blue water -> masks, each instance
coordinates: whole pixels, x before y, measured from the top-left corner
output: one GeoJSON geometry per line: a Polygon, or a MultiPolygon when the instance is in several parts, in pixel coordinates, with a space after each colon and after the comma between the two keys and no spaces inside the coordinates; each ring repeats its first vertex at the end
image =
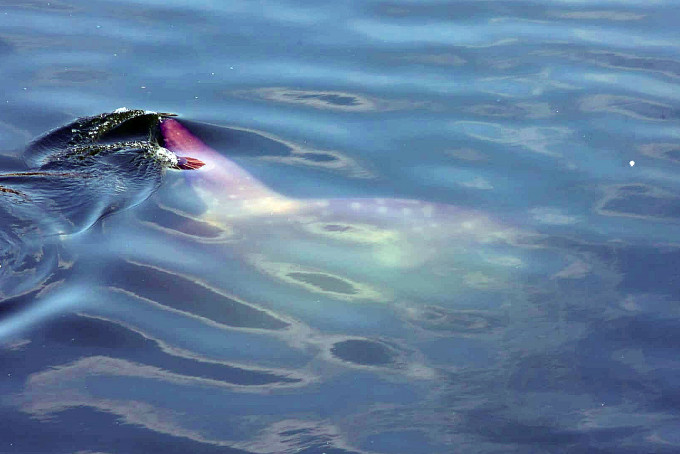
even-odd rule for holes
{"type": "Polygon", "coordinates": [[[672,0],[526,1],[377,1],[335,2],[164,0],[66,1],[0,0],[0,171],[15,171],[32,139],[79,118],[125,107],[175,113],[193,134],[279,194],[298,201],[329,200],[329,206],[301,217],[232,217],[228,182],[204,188],[201,174],[153,168],[131,185],[113,169],[92,174],[91,185],[29,179],[21,190],[97,208],[76,221],[58,224],[31,215],[30,205],[17,203],[13,214],[42,228],[15,252],[25,257],[27,275],[0,278],[10,291],[0,305],[0,453],[584,453],[680,453],[680,215],[679,5],[672,0]],[[419,201],[417,214],[395,198],[419,201]],[[29,278],[43,272],[48,282],[29,278]]]}

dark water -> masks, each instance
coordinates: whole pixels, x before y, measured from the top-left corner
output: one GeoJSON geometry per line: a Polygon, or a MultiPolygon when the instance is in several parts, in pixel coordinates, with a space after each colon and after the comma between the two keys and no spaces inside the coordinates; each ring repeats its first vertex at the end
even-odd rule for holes
{"type": "Polygon", "coordinates": [[[12,266],[0,262],[0,373],[0,452],[5,453],[242,453],[669,453],[680,452],[680,219],[679,40],[680,8],[671,0],[378,2],[38,1],[0,1],[0,168],[6,173],[26,169],[22,154],[32,139],[77,118],[126,107],[174,113],[197,136],[280,194],[262,215],[242,212],[229,200],[234,185],[205,185],[201,175],[163,169],[139,153],[96,156],[80,171],[90,177],[0,177],[0,186],[20,189],[43,203],[43,212],[3,191],[1,247],[12,266]],[[301,215],[286,215],[289,201],[313,208],[301,215]]]}

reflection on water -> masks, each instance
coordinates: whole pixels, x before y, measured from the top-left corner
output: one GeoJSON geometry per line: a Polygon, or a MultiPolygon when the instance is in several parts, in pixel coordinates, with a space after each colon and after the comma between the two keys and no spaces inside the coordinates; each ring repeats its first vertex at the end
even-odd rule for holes
{"type": "Polygon", "coordinates": [[[161,306],[169,293],[173,296],[172,309],[204,319],[228,326],[237,327],[267,329],[282,329],[289,325],[281,320],[245,303],[223,294],[200,283],[172,273],[150,266],[145,266],[129,262],[124,264],[116,264],[106,277],[106,285],[110,287],[123,290],[161,306]]]}
{"type": "Polygon", "coordinates": [[[656,218],[672,220],[680,217],[680,198],[674,193],[659,188],[641,184],[629,184],[606,187],[605,196],[599,201],[597,209],[601,214],[616,216],[628,216],[652,219],[656,218]]]}
{"type": "Polygon", "coordinates": [[[264,88],[253,91],[236,92],[237,96],[261,98],[268,101],[295,104],[314,108],[352,112],[366,112],[385,111],[425,107],[424,103],[418,103],[374,98],[345,92],[300,90],[284,88],[264,88]]]}
{"type": "Polygon", "coordinates": [[[676,31],[680,11],[673,1],[524,2],[515,1],[292,3],[58,1],[4,1],[0,6],[0,71],[4,86],[0,116],[0,356],[0,452],[430,453],[677,452],[680,448],[677,344],[680,253],[677,226],[680,217],[677,83],[680,72],[676,31]],[[124,105],[175,113],[184,130],[159,127],[160,115],[136,110],[128,119],[99,128],[108,116],[72,123],[73,119],[110,111],[124,105]],[[178,171],[163,147],[206,161],[204,170],[178,171]]]}
{"type": "Polygon", "coordinates": [[[670,105],[628,97],[605,95],[595,95],[581,100],[581,109],[587,112],[599,112],[604,111],[626,115],[636,118],[648,120],[664,120],[668,118],[674,118],[678,116],[677,111],[670,105]]]}

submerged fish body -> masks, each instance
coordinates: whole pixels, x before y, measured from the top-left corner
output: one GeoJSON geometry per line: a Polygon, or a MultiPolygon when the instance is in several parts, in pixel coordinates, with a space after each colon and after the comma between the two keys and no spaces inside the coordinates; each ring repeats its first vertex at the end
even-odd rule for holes
{"type": "Polygon", "coordinates": [[[180,156],[191,156],[206,164],[202,168],[184,174],[187,187],[184,192],[188,198],[196,198],[203,208],[197,219],[225,232],[230,250],[236,250],[251,265],[280,283],[296,286],[314,293],[342,299],[355,299],[388,301],[396,298],[394,290],[403,297],[426,296],[421,291],[429,286],[431,295],[444,288],[464,290],[470,281],[491,283],[495,278],[479,276],[498,275],[499,265],[488,258],[494,256],[510,243],[516,233],[481,213],[449,205],[424,201],[393,198],[367,198],[295,199],[275,192],[225,156],[205,144],[175,119],[164,119],[160,125],[166,147],[180,156]],[[328,289],[346,288],[345,293],[328,289]]]}
{"type": "MultiPolygon", "coordinates": [[[[4,302],[80,275],[84,280],[100,266],[96,259],[89,265],[92,248],[79,249],[71,244],[75,234],[90,229],[99,219],[144,201],[159,187],[165,169],[184,169],[170,176],[170,184],[156,199],[157,206],[149,223],[172,235],[163,248],[178,248],[175,254],[158,247],[159,235],[122,238],[120,245],[110,232],[96,247],[144,266],[156,267],[177,275],[187,275],[217,289],[226,289],[238,295],[251,292],[246,283],[225,281],[226,268],[238,275],[241,266],[259,275],[263,283],[302,300],[400,303],[406,301],[442,302],[481,291],[493,292],[508,285],[508,277],[522,259],[511,256],[515,231],[480,212],[434,202],[394,198],[291,198],[273,190],[230,159],[207,145],[170,115],[140,110],[120,109],[112,113],[79,119],[36,140],[25,153],[26,169],[0,174],[0,210],[3,219],[0,255],[0,297],[4,302]],[[199,271],[191,264],[206,261],[199,271]]],[[[129,224],[122,230],[134,231],[129,224]]]]}
{"type": "MultiPolygon", "coordinates": [[[[77,120],[36,140],[24,155],[27,167],[0,175],[0,211],[4,211],[0,271],[0,312],[11,315],[27,307],[40,306],[23,319],[29,324],[72,304],[83,304],[92,315],[164,331],[153,319],[179,315],[183,324],[195,322],[221,330],[257,331],[274,335],[296,350],[321,349],[329,361],[350,355],[356,345],[373,349],[389,369],[403,363],[382,358],[401,358],[400,348],[367,340],[325,335],[314,327],[331,319],[339,330],[395,316],[417,324],[431,313],[455,318],[446,307],[487,297],[489,308],[498,308],[505,300],[497,296],[509,288],[511,272],[522,260],[512,256],[515,231],[482,213],[445,204],[397,198],[294,198],[278,193],[224,155],[205,144],[178,121],[153,112],[122,110],[77,120]],[[155,316],[146,321],[128,317],[121,308],[128,304],[140,305],[133,313],[150,309],[155,316]],[[93,285],[101,289],[104,306],[86,296],[93,285]],[[142,210],[111,216],[152,197],[142,210]],[[385,312],[374,320],[365,318],[370,306],[385,312]],[[154,195],[165,174],[168,184],[154,195]],[[183,169],[166,175],[165,169],[183,169]],[[53,312],[41,311],[42,304],[53,312]]],[[[0,336],[21,325],[14,319],[0,323],[0,336]]],[[[421,370],[409,374],[428,375],[421,370]]]]}
{"type": "MultiPolygon", "coordinates": [[[[292,199],[276,192],[269,188],[235,163],[201,141],[175,119],[164,119],[161,124],[161,131],[167,148],[180,155],[191,155],[206,164],[197,171],[185,176],[207,207],[205,216],[215,218],[228,223],[235,219],[252,219],[264,217],[268,220],[282,216],[297,216],[301,220],[314,218],[352,222],[366,221],[375,225],[386,224],[425,235],[425,229],[440,228],[448,236],[458,236],[466,232],[472,236],[492,235],[500,233],[501,227],[493,224],[485,215],[453,206],[416,200],[385,198],[292,199]]],[[[327,231],[343,232],[351,230],[349,224],[345,230],[339,224],[336,229],[329,227],[327,231]]]]}

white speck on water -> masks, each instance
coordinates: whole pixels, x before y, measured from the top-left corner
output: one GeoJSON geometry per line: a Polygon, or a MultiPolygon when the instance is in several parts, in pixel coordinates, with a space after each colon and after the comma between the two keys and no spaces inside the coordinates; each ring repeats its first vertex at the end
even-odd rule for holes
{"type": "Polygon", "coordinates": [[[230,70],[233,70],[234,68],[234,66],[230,66],[230,70]]]}
{"type": "Polygon", "coordinates": [[[139,88],[143,89],[146,89],[146,86],[142,86],[139,88]]]}
{"type": "Polygon", "coordinates": [[[632,159],[629,163],[630,167],[633,167],[635,165],[635,161],[633,160],[632,159]]]}

